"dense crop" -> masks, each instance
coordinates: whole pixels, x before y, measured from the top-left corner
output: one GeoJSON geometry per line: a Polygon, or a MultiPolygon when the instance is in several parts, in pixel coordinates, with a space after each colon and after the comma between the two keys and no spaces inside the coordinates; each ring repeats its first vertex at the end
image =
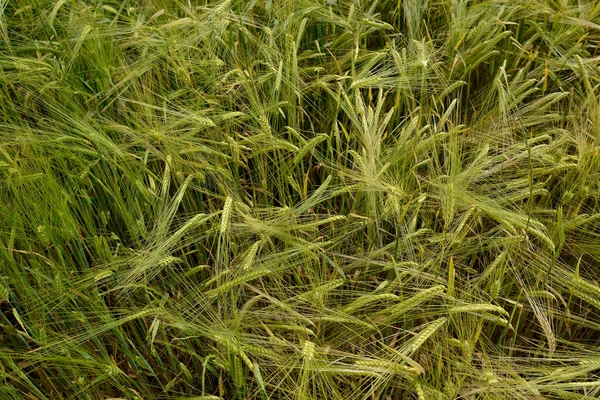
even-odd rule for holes
{"type": "Polygon", "coordinates": [[[591,0],[234,0],[201,2],[182,0],[3,0],[0,9],[0,399],[419,399],[583,399],[600,397],[600,4],[591,0]]]}

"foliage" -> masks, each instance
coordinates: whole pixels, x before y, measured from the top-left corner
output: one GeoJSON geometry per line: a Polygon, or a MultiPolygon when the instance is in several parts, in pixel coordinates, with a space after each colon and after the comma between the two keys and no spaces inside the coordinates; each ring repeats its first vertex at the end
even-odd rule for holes
{"type": "Polygon", "coordinates": [[[6,399],[470,399],[582,399],[600,396],[600,264],[600,4],[590,0],[351,0],[99,1],[3,0],[0,6],[0,398],[6,399]]]}

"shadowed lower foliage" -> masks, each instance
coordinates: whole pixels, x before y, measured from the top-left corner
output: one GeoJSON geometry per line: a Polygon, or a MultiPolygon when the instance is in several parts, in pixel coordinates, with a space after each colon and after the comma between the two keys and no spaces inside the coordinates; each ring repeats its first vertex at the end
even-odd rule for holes
{"type": "Polygon", "coordinates": [[[600,396],[600,205],[600,4],[590,0],[399,0],[99,1],[0,0],[0,399],[441,399],[586,399],[600,396]]]}

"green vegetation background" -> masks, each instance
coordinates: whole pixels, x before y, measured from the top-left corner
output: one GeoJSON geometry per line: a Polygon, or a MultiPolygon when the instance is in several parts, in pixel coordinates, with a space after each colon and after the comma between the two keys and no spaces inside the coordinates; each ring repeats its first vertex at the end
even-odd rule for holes
{"type": "Polygon", "coordinates": [[[434,399],[586,399],[600,396],[600,185],[600,4],[590,0],[353,0],[146,1],[0,0],[0,399],[8,399],[434,399]]]}

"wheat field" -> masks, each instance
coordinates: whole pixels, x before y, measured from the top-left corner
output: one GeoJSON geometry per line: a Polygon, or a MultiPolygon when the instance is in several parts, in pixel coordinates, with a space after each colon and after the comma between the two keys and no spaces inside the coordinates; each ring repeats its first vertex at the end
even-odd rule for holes
{"type": "Polygon", "coordinates": [[[585,0],[0,0],[0,400],[100,399],[415,400],[592,399],[600,395],[600,2],[585,0]]]}

